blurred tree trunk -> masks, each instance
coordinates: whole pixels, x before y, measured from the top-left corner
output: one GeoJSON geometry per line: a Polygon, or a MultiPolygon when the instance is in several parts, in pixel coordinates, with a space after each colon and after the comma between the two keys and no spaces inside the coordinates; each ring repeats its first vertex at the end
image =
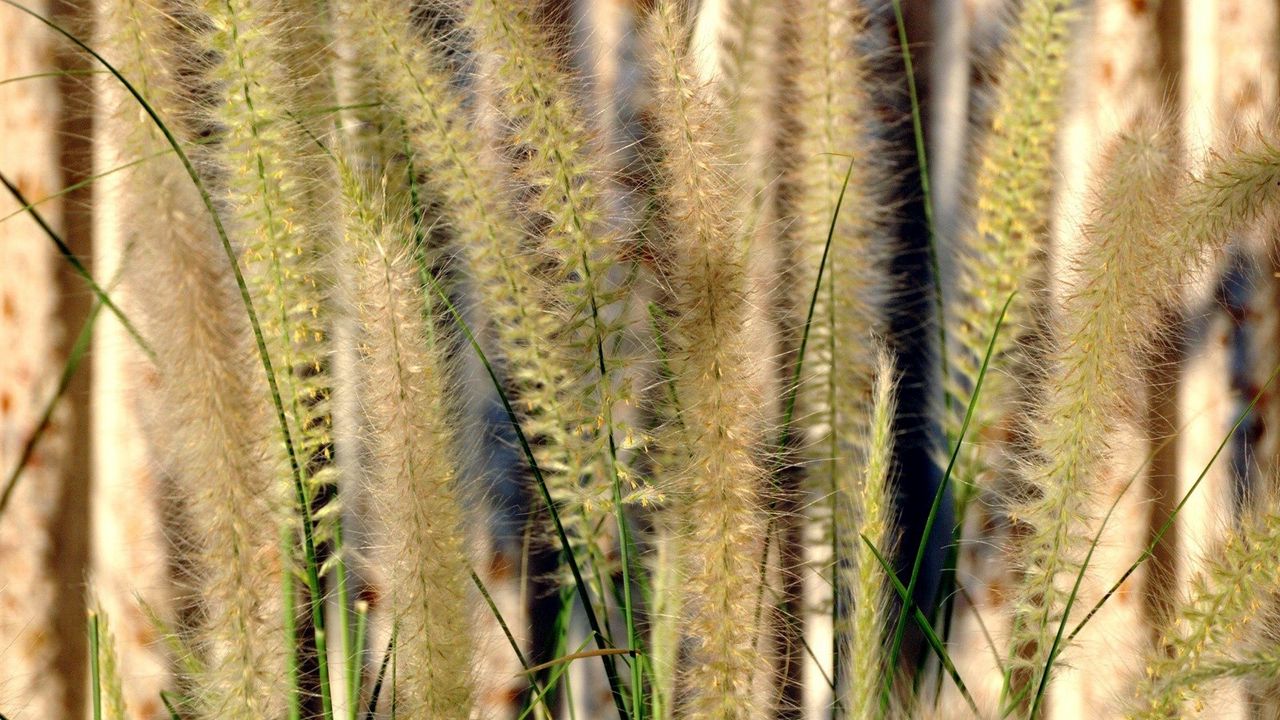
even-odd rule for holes
{"type": "MultiPolygon", "coordinates": [[[[41,435],[40,418],[54,396],[67,350],[83,320],[89,296],[80,280],[64,272],[52,242],[31,218],[22,214],[0,223],[0,395],[0,470],[6,490],[12,487],[0,523],[0,710],[13,720],[78,716],[84,695],[84,608],[82,595],[87,523],[86,433],[76,431],[83,414],[83,380],[73,381],[41,435]],[[30,440],[40,435],[15,486],[9,483],[30,440]]],[[[85,100],[65,77],[33,75],[67,69],[56,51],[55,36],[36,20],[11,7],[0,7],[0,78],[19,78],[0,87],[0,168],[30,202],[43,200],[84,175],[87,129],[70,107],[85,100]]],[[[84,248],[86,212],[71,205],[83,195],[40,203],[39,212],[75,249],[84,248]]],[[[0,217],[16,211],[20,206],[8,192],[0,194],[0,217]]],[[[26,6],[46,16],[57,10],[50,1],[35,1],[26,6]]]]}

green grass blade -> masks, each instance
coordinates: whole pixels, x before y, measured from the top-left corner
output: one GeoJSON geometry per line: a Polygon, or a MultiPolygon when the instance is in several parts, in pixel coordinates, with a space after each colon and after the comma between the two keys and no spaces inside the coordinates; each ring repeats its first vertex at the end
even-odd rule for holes
{"type": "Polygon", "coordinates": [[[1103,595],[1067,636],[1065,643],[1069,644],[1106,603],[1113,597],[1120,587],[1139,567],[1153,556],[1156,548],[1175,521],[1178,515],[1198,488],[1235,433],[1248,418],[1259,402],[1262,396],[1280,375],[1280,364],[1272,370],[1265,382],[1239,415],[1202,470],[1156,533],[1151,541],[1139,557],[1103,595]]]}
{"type": "Polygon", "coordinates": [[[834,235],[838,220],[855,164],[855,159],[850,159],[831,218],[805,320],[790,385],[788,389],[784,407],[784,415],[778,443],[779,448],[783,448],[790,433],[798,398],[798,393],[805,357],[817,304],[828,261],[834,235]]]}
{"type": "MultiPolygon", "coordinates": [[[[587,621],[599,650],[611,649],[609,644],[596,613],[585,581],[560,516],[557,505],[552,496],[516,413],[498,377],[494,367],[463,317],[434,277],[428,277],[429,284],[446,308],[469,344],[477,354],[497,393],[523,453],[529,465],[540,495],[547,508],[582,604],[587,621]]],[[[616,666],[611,655],[600,655],[619,717],[629,720],[632,716],[628,712],[616,666]]]]}
{"type": "Polygon", "coordinates": [[[922,631],[931,648],[938,658],[942,666],[953,681],[975,717],[982,715],[954,663],[947,652],[944,645],[934,630],[930,621],[917,606],[912,603],[909,589],[904,587],[889,563],[866,535],[860,532],[860,537],[872,552],[883,569],[902,602],[904,608],[909,606],[913,611],[913,618],[922,631]]]}
{"type": "Polygon", "coordinates": [[[530,673],[530,677],[538,670],[546,668],[554,668],[548,679],[546,689],[539,689],[528,705],[518,716],[516,720],[525,720],[538,704],[542,703],[550,716],[551,711],[550,707],[546,705],[545,698],[555,687],[564,673],[568,671],[571,660],[584,657],[582,652],[590,640],[586,640],[575,652],[557,659],[533,668],[526,668],[526,673],[530,673]]]}
{"type": "Polygon", "coordinates": [[[348,670],[348,684],[347,691],[348,715],[350,720],[358,720],[360,699],[364,648],[367,635],[369,612],[369,604],[364,601],[356,601],[354,608],[356,618],[353,647],[346,659],[348,670]]]}
{"type": "Polygon", "coordinates": [[[59,78],[64,77],[104,74],[105,71],[91,70],[87,70],[65,69],[66,70],[49,71],[9,77],[0,79],[0,86],[7,84],[51,77],[59,78]]]}
{"type": "Polygon", "coordinates": [[[0,223],[5,222],[18,215],[28,212],[33,208],[37,208],[49,201],[67,195],[87,186],[98,180],[147,162],[158,157],[169,155],[171,150],[166,149],[131,161],[110,169],[92,175],[84,179],[66,186],[42,198],[23,205],[7,215],[0,216],[0,223]]]}
{"type": "MultiPolygon", "coordinates": [[[[937,248],[937,242],[931,186],[920,104],[915,80],[913,59],[909,44],[900,0],[892,0],[892,4],[911,108],[912,127],[921,187],[923,208],[928,236],[928,253],[933,275],[933,290],[936,320],[939,339],[939,352],[943,385],[948,383],[950,374],[946,350],[946,327],[944,311],[945,307],[941,283],[941,271],[937,248]]],[[[952,399],[950,392],[944,392],[945,411],[951,413],[952,399]]]]}
{"type": "Polygon", "coordinates": [[[128,333],[152,362],[157,362],[154,351],[141,335],[133,324],[99,284],[93,278],[82,262],[74,255],[69,246],[27,199],[16,185],[0,171],[0,181],[21,207],[19,212],[26,211],[54,244],[61,255],[78,275],[87,283],[99,301],[115,315],[128,333]]]}
{"type": "Polygon", "coordinates": [[[1014,291],[1006,300],[995,323],[965,414],[959,435],[951,452],[948,463],[931,505],[913,563],[910,577],[907,587],[907,599],[897,622],[890,653],[882,696],[882,707],[887,709],[895,678],[898,661],[905,635],[908,611],[915,607],[913,599],[927,546],[927,539],[930,535],[953,472],[983,386],[993,351],[1010,305],[1016,295],[1014,291]]]}
{"type": "Polygon", "coordinates": [[[168,713],[171,720],[182,720],[172,701],[168,692],[164,691],[160,691],[159,695],[163,705],[168,713]]]}
{"type": "Polygon", "coordinates": [[[101,639],[100,634],[99,615],[93,611],[88,612],[87,627],[89,644],[92,716],[93,720],[102,720],[103,715],[102,708],[102,692],[100,670],[100,647],[101,639]]]}
{"type": "Polygon", "coordinates": [[[394,626],[380,663],[371,692],[369,703],[363,720],[376,720],[379,698],[387,675],[390,662],[395,652],[396,638],[396,630],[394,626]]]}

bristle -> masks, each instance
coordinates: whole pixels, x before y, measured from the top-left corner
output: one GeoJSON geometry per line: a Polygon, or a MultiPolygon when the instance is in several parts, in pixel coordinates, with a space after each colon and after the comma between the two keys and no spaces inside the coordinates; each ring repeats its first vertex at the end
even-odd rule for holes
{"type": "MultiPolygon", "coordinates": [[[[1052,164],[1058,128],[1063,114],[1063,89],[1068,63],[1066,54],[1074,12],[1072,0],[1029,0],[1021,5],[995,72],[999,82],[977,158],[973,189],[974,215],[971,228],[961,236],[956,253],[956,288],[947,305],[947,339],[949,412],[944,417],[944,430],[951,443],[956,441],[979,374],[986,349],[1003,305],[1014,295],[992,354],[992,370],[985,379],[983,395],[973,414],[970,438],[979,437],[999,420],[1008,397],[1002,368],[1009,366],[1006,356],[1025,333],[1039,272],[1034,261],[1043,253],[1042,240],[1047,227],[1050,194],[1054,183],[1052,164]]],[[[965,483],[974,480],[983,462],[973,450],[964,452],[955,475],[965,483]]]]}
{"type": "Polygon", "coordinates": [[[394,683],[399,713],[412,717],[466,720],[471,717],[474,695],[472,682],[473,628],[467,559],[463,551],[462,515],[456,488],[458,462],[442,362],[444,348],[430,337],[427,309],[411,248],[404,244],[409,228],[381,217],[376,205],[359,188],[348,169],[343,180],[348,208],[345,242],[355,250],[358,273],[357,309],[363,334],[360,365],[375,465],[370,476],[375,525],[382,529],[374,552],[388,581],[398,667],[394,683]]]}
{"type": "Polygon", "coordinates": [[[1088,547],[1097,476],[1109,454],[1108,439],[1128,410],[1124,397],[1137,377],[1137,361],[1152,339],[1161,317],[1161,289],[1173,279],[1164,272],[1167,254],[1160,221],[1172,201],[1169,190],[1176,178],[1167,130],[1144,127],[1120,137],[1106,158],[1100,187],[1084,235],[1085,248],[1080,254],[1077,285],[1059,315],[1050,319],[1055,341],[1047,360],[1047,400],[1036,421],[1037,450],[1042,460],[1028,470],[1032,496],[1009,512],[1029,529],[1019,553],[1024,565],[1013,617],[1008,663],[1024,672],[1034,697],[1045,661],[1088,547]]]}
{"type": "MultiPolygon", "coordinates": [[[[146,302],[138,308],[141,323],[156,349],[158,380],[150,429],[153,441],[171,469],[188,522],[179,541],[195,562],[190,573],[200,608],[190,642],[201,670],[188,680],[199,718],[257,719],[280,711],[286,694],[280,580],[283,569],[279,543],[285,520],[284,458],[271,418],[262,367],[253,358],[243,307],[231,286],[229,264],[200,208],[197,193],[175,158],[163,155],[131,170],[120,193],[125,233],[134,238],[135,262],[125,279],[146,302]]],[[[119,60],[129,76],[145,79],[151,103],[169,118],[182,109],[177,82],[164,62],[172,35],[183,36],[170,17],[145,2],[127,2],[125,37],[144,39],[119,60]]],[[[120,101],[119,130],[130,153],[148,157],[168,147],[132,102],[120,101]]]]}
{"type": "MultiPolygon", "coordinates": [[[[315,89],[296,86],[298,68],[290,67],[293,31],[287,23],[294,17],[269,0],[210,0],[201,4],[211,29],[197,38],[217,58],[208,69],[208,79],[219,96],[210,120],[223,131],[220,142],[209,149],[209,159],[226,177],[225,197],[233,222],[231,227],[273,365],[302,472],[310,485],[323,481],[332,460],[327,401],[326,334],[319,262],[326,219],[314,196],[317,166],[308,160],[316,153],[299,118],[306,116],[306,95],[315,89]]],[[[313,33],[303,31],[295,36],[306,38],[313,33]]]]}
{"type": "Polygon", "coordinates": [[[599,142],[592,137],[576,103],[570,78],[560,69],[566,58],[558,58],[531,8],[497,0],[473,0],[467,16],[479,51],[495,61],[490,84],[505,120],[505,142],[519,158],[513,173],[533,188],[533,197],[527,204],[543,252],[553,260],[557,339],[568,362],[569,377],[582,380],[560,389],[567,418],[582,430],[565,435],[566,452],[580,456],[569,460],[569,466],[582,468],[585,486],[565,494],[567,516],[585,513],[588,524],[595,525],[601,509],[610,505],[610,479],[618,475],[616,445],[609,443],[610,432],[618,439],[627,433],[619,426],[618,405],[625,400],[617,372],[622,364],[615,347],[622,327],[616,316],[631,281],[614,279],[620,244],[605,212],[599,142]]]}
{"type": "Polygon", "coordinates": [[[1258,641],[1265,635],[1266,606],[1280,591],[1280,568],[1274,560],[1280,552],[1280,515],[1273,501],[1268,507],[1252,511],[1239,530],[1231,534],[1193,581],[1176,609],[1174,619],[1146,655],[1142,676],[1126,717],[1148,720],[1178,716],[1182,707],[1197,701],[1202,705],[1209,682],[1231,677],[1274,677],[1279,666],[1274,647],[1258,641]]]}
{"type": "Polygon", "coordinates": [[[841,528],[837,566],[843,577],[840,585],[847,589],[852,608],[848,629],[840,637],[848,667],[842,678],[847,685],[837,689],[842,714],[839,720],[876,717],[880,709],[880,693],[886,668],[883,647],[888,626],[889,606],[885,571],[866,542],[870,542],[886,558],[893,556],[892,504],[889,483],[893,449],[893,420],[896,410],[895,362],[886,350],[876,352],[874,389],[872,394],[871,413],[865,444],[867,451],[858,473],[843,474],[838,488],[837,523],[841,528]]]}
{"type": "Polygon", "coordinates": [[[756,372],[742,325],[754,292],[746,284],[744,247],[737,234],[733,179],[722,165],[728,155],[718,133],[724,125],[707,88],[698,85],[692,60],[685,49],[686,28],[673,2],[660,2],[652,20],[657,122],[665,150],[661,163],[663,198],[668,208],[672,264],[669,281],[680,307],[674,329],[676,386],[682,409],[677,441],[687,463],[678,477],[683,522],[684,630],[691,643],[689,665],[678,681],[683,685],[683,718],[745,718],[751,716],[752,684],[760,660],[754,647],[758,629],[755,618],[756,574],[764,527],[757,490],[763,474],[754,456],[760,440],[752,389],[756,372]]]}
{"type": "Polygon", "coordinates": [[[404,121],[416,160],[425,172],[429,188],[442,199],[441,220],[455,236],[457,262],[469,273],[489,318],[489,328],[480,336],[483,344],[492,334],[498,345],[485,351],[503,362],[506,374],[515,387],[524,432],[535,439],[535,455],[548,484],[559,499],[572,496],[581,476],[580,454],[571,451],[577,442],[569,436],[577,430],[563,411],[560,392],[571,384],[571,375],[562,351],[553,343],[559,331],[554,297],[536,273],[537,260],[527,248],[523,232],[509,204],[509,193],[494,151],[486,149],[452,81],[439,49],[424,42],[410,24],[411,3],[386,0],[354,4],[344,20],[367,28],[368,57],[375,62],[379,83],[404,121]]]}

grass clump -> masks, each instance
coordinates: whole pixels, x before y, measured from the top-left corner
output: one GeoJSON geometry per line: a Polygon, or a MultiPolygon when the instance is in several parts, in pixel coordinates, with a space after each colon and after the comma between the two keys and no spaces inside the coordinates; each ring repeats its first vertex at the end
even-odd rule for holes
{"type": "MultiPolygon", "coordinates": [[[[123,278],[136,300],[118,311],[134,319],[153,356],[156,384],[145,391],[148,441],[171,482],[174,561],[189,604],[168,629],[176,676],[163,702],[180,718],[573,717],[734,720],[799,717],[806,691],[838,718],[930,717],[950,681],[972,714],[1041,718],[1062,662],[1081,662],[1070,643],[1098,606],[1080,619],[1076,601],[1092,557],[1109,517],[1098,497],[1116,429],[1131,421],[1144,359],[1190,283],[1208,273],[1233,236],[1269,218],[1280,193],[1280,153],[1264,131],[1223,146],[1191,177],[1170,129],[1156,122],[1131,128],[1105,153],[1062,302],[1041,296],[1054,158],[1076,6],[1065,0],[1025,0],[1011,23],[974,168],[972,226],[961,236],[952,279],[895,277],[909,205],[891,103],[912,89],[886,59],[891,15],[856,0],[782,3],[729,0],[709,63],[688,4],[665,0],[627,14],[633,115],[617,120],[636,142],[617,148],[599,118],[617,110],[578,61],[576,28],[546,5],[493,1],[342,0],[320,6],[286,0],[110,0],[97,40],[114,79],[104,84],[102,129],[119,152],[119,230],[133,241],[123,278]],[[991,638],[1003,690],[995,708],[980,708],[942,619],[922,599],[929,547],[908,540],[906,528],[944,523],[952,486],[965,504],[978,484],[1011,518],[1009,631],[991,638]],[[949,339],[936,401],[908,381],[910,332],[949,339]],[[935,283],[949,290],[938,317],[905,331],[889,321],[905,296],[935,283]],[[906,502],[926,480],[902,471],[907,454],[951,457],[929,508],[906,502]],[[495,644],[524,669],[515,692],[495,691],[484,662],[495,644]],[[924,436],[946,435],[943,449],[897,442],[905,430],[924,436]],[[984,482],[998,462],[1010,483],[984,482]],[[803,629],[831,623],[829,641],[803,629]]],[[[1253,509],[1181,599],[1173,626],[1157,628],[1127,710],[1139,717],[1172,716],[1219,680],[1271,680],[1280,674],[1268,619],[1252,617],[1275,594],[1275,518],[1253,509]]],[[[93,624],[96,710],[122,718],[123,667],[101,616],[93,624]]]]}

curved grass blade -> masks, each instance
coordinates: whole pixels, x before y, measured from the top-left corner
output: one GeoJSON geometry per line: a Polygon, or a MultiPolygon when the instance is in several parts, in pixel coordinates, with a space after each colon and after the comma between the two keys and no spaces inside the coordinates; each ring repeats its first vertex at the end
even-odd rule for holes
{"type": "Polygon", "coordinates": [[[929,620],[912,601],[909,589],[903,586],[892,567],[871,541],[865,534],[860,533],[861,538],[875,556],[903,603],[904,608],[908,607],[912,609],[914,618],[946,672],[950,676],[975,717],[981,716],[974,699],[967,688],[962,678],[929,620]]]}
{"type": "Polygon", "coordinates": [[[102,694],[100,664],[100,632],[99,617],[96,612],[90,611],[87,618],[90,659],[90,669],[92,716],[93,720],[102,720],[102,694]]]}
{"type": "MultiPolygon", "coordinates": [[[[475,571],[471,570],[471,577],[478,590],[498,623],[508,643],[525,673],[533,673],[543,666],[531,667],[518,642],[515,638],[507,622],[480,577],[475,571]]],[[[541,688],[536,677],[531,674],[530,681],[534,686],[536,693],[525,710],[525,714],[531,711],[551,688],[541,688]]],[[[547,712],[551,713],[551,708],[546,707],[547,712]]]]}
{"type": "MultiPolygon", "coordinates": [[[[480,360],[497,393],[523,453],[529,465],[540,495],[549,512],[562,552],[569,567],[587,619],[598,649],[603,650],[611,649],[597,615],[588,589],[560,516],[559,511],[534,456],[531,445],[521,426],[517,415],[498,377],[495,369],[464,318],[434,277],[427,277],[432,290],[436,293],[480,360]]],[[[632,717],[623,694],[621,682],[612,655],[602,653],[601,658],[619,717],[628,720],[632,717]]]]}
{"type": "Polygon", "coordinates": [[[1197,477],[1161,526],[1150,543],[1139,557],[1104,594],[1067,636],[1065,642],[1069,644],[1098,612],[1104,604],[1112,598],[1124,582],[1144,563],[1153,556],[1155,550],[1180,513],[1204,479],[1235,433],[1244,423],[1259,402],[1262,396],[1280,375],[1280,364],[1271,371],[1267,379],[1237,418],[1230,429],[1197,477]]]}
{"type": "Polygon", "coordinates": [[[363,720],[375,720],[377,716],[377,711],[379,699],[387,674],[390,661],[395,652],[396,636],[396,630],[394,627],[380,663],[371,692],[370,700],[363,720]]]}
{"type": "Polygon", "coordinates": [[[128,162],[93,175],[66,186],[40,199],[21,206],[7,215],[0,216],[0,223],[5,222],[18,215],[28,211],[54,199],[62,197],[87,186],[98,180],[147,162],[155,158],[167,155],[172,151],[166,149],[128,162]]]}
{"type": "Polygon", "coordinates": [[[159,695],[163,705],[168,713],[171,720],[182,720],[174,705],[170,697],[169,693],[165,691],[161,691],[159,695]]]}
{"type": "Polygon", "coordinates": [[[105,71],[66,69],[62,70],[35,73],[18,76],[7,77],[0,80],[0,87],[6,84],[51,77],[66,77],[90,75],[103,74],[105,71]]]}
{"type": "Polygon", "coordinates": [[[917,548],[907,589],[907,598],[897,622],[887,666],[884,688],[882,694],[882,708],[887,711],[902,645],[905,637],[907,612],[915,607],[913,599],[926,550],[926,544],[923,539],[930,536],[953,472],[961,448],[981,393],[995,344],[999,336],[1009,307],[1016,294],[1015,290],[1006,300],[998,316],[981,365],[972,395],[967,406],[963,422],[941,481],[935,495],[921,535],[922,540],[917,548]]]}
{"type": "MultiPolygon", "coordinates": [[[[945,388],[950,374],[946,350],[946,329],[943,294],[941,284],[941,271],[937,248],[937,242],[931,186],[920,104],[915,80],[914,65],[906,31],[906,27],[900,0],[892,0],[892,4],[911,108],[912,127],[920,181],[923,208],[928,236],[928,250],[933,278],[934,309],[937,323],[942,379],[945,388]]],[[[951,393],[944,392],[945,411],[950,413],[952,406],[951,393]]]]}

